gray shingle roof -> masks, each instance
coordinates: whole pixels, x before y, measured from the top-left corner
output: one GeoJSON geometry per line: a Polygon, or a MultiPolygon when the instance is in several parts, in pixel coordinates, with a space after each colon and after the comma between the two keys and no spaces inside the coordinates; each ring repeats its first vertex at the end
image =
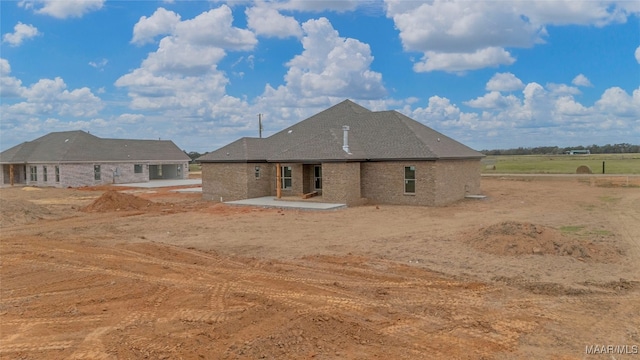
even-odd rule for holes
{"type": "Polygon", "coordinates": [[[103,139],[82,131],[67,131],[50,133],[34,140],[17,145],[0,153],[0,163],[28,163],[51,162],[92,162],[131,161],[190,161],[189,157],[170,140],[141,140],[119,139],[103,139]]]}
{"type": "Polygon", "coordinates": [[[328,161],[386,160],[419,159],[426,160],[468,158],[481,158],[482,154],[410,118],[396,111],[387,111],[373,112],[348,100],[338,104],[289,127],[265,139],[244,138],[203,156],[197,159],[202,162],[235,161],[307,162],[328,161]],[[348,134],[349,154],[343,150],[343,125],[350,127],[348,134]]]}
{"type": "Polygon", "coordinates": [[[207,161],[220,162],[233,162],[262,161],[266,161],[269,152],[267,139],[263,138],[255,138],[243,137],[215,151],[205,154],[196,160],[206,159],[207,161]]]}

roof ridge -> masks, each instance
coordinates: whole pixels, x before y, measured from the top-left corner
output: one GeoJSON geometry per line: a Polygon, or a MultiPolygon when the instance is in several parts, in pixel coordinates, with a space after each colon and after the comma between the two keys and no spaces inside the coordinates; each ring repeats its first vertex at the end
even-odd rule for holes
{"type": "MultiPolygon", "coordinates": [[[[81,133],[93,136],[94,137],[97,139],[102,139],[100,138],[85,132],[81,130],[76,130],[74,131],[70,131],[68,132],[74,133],[73,140],[70,140],[71,144],[72,145],[74,144],[76,139],[80,134],[78,133],[81,133]]],[[[70,151],[72,146],[68,147],[64,147],[67,149],[61,154],[61,160],[66,160],[67,155],[70,151]]]]}

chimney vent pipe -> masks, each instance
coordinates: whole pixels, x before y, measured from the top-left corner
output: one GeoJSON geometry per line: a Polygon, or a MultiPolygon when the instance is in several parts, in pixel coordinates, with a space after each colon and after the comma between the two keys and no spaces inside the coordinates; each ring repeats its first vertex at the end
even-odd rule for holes
{"type": "Polygon", "coordinates": [[[346,153],[350,154],[348,140],[348,133],[350,129],[350,127],[346,125],[345,125],[342,127],[343,131],[343,149],[346,153]]]}

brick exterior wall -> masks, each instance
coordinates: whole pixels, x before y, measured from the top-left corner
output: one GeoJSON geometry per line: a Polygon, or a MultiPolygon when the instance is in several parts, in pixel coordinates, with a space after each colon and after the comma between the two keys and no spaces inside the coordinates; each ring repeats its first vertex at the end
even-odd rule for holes
{"type": "Polygon", "coordinates": [[[436,204],[434,191],[436,178],[435,165],[435,161],[395,161],[391,162],[365,162],[361,164],[362,174],[362,196],[368,199],[369,203],[378,204],[388,204],[411,205],[432,206],[436,204]],[[411,194],[405,193],[405,166],[414,166],[416,179],[415,183],[415,193],[411,194]]]}
{"type": "Polygon", "coordinates": [[[365,201],[361,195],[361,163],[357,162],[347,162],[343,163],[322,163],[323,179],[323,189],[322,194],[324,202],[343,203],[351,206],[356,205],[362,205],[365,201]]]}
{"type": "Polygon", "coordinates": [[[248,198],[247,185],[247,163],[202,163],[202,176],[203,180],[202,187],[203,198],[207,200],[212,200],[217,202],[238,200],[248,198]]]}
{"type": "MultiPolygon", "coordinates": [[[[435,161],[352,162],[330,163],[322,163],[323,186],[322,193],[323,202],[344,203],[351,206],[367,203],[430,206],[440,206],[462,199],[467,194],[477,194],[480,189],[480,160],[439,160],[435,161]],[[415,193],[405,193],[405,166],[415,166],[415,193]]],[[[276,196],[276,163],[202,163],[203,199],[218,201],[228,201],[265,196],[276,196]],[[255,177],[255,166],[260,166],[260,178],[255,177]]],[[[279,165],[292,167],[292,189],[282,191],[282,196],[299,196],[312,187],[313,165],[283,163],[279,165]]]]}
{"type": "Polygon", "coordinates": [[[379,203],[407,205],[438,206],[445,205],[463,199],[466,194],[478,194],[480,190],[480,159],[476,160],[453,160],[419,161],[373,162],[362,163],[362,196],[368,199],[370,203],[379,203]],[[404,194],[404,166],[415,166],[416,185],[414,194],[404,194]]]}
{"type": "MultiPolygon", "coordinates": [[[[14,165],[14,172],[19,173],[16,177],[21,181],[14,182],[32,186],[53,187],[61,187],[59,188],[90,186],[139,182],[147,182],[149,179],[149,163],[137,162],[139,163],[83,163],[69,164],[65,163],[61,164],[54,163],[44,164],[26,164],[26,181],[24,175],[24,165],[14,165]],[[100,179],[96,181],[94,171],[94,165],[100,165],[100,179]],[[32,181],[31,176],[31,166],[37,169],[37,180],[32,181]],[[142,164],[142,173],[135,173],[135,164],[142,164]],[[56,181],[56,165],[59,169],[59,181],[56,181]],[[47,175],[45,181],[45,167],[47,175]]],[[[180,166],[180,173],[178,178],[183,179],[188,179],[188,162],[173,164],[173,170],[180,166]]],[[[4,165],[2,183],[9,183],[8,175],[9,169],[9,165],[4,165]],[[7,175],[4,174],[6,168],[7,175]]]]}
{"type": "Polygon", "coordinates": [[[436,165],[435,201],[436,206],[444,205],[462,199],[468,194],[479,194],[480,190],[481,170],[481,164],[479,159],[477,160],[437,160],[436,165]]]}
{"type": "Polygon", "coordinates": [[[248,181],[247,198],[251,198],[269,196],[272,191],[275,191],[276,182],[275,177],[275,165],[266,163],[247,163],[248,181]],[[256,178],[255,171],[257,166],[260,172],[260,176],[256,178]]]}
{"type": "Polygon", "coordinates": [[[204,199],[218,202],[223,201],[231,201],[256,197],[269,196],[272,190],[275,194],[275,167],[273,164],[261,163],[202,163],[202,179],[203,177],[202,190],[204,199]],[[260,167],[260,177],[255,177],[256,167],[260,167]]]}

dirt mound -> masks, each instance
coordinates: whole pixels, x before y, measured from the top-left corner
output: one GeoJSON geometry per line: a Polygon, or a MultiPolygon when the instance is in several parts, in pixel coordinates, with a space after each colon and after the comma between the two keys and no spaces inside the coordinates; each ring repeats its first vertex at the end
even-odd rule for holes
{"type": "Polygon", "coordinates": [[[146,209],[155,204],[151,201],[147,200],[132,195],[112,190],[109,190],[90,204],[82,209],[82,211],[89,212],[104,212],[128,210],[137,210],[146,209]]]}
{"type": "Polygon", "coordinates": [[[31,201],[18,199],[8,199],[0,198],[0,226],[19,225],[30,223],[37,220],[46,218],[51,215],[51,211],[45,207],[35,204],[31,201]]]}
{"type": "Polygon", "coordinates": [[[497,255],[517,256],[524,255],[549,255],[570,256],[584,261],[609,262],[619,258],[620,252],[615,249],[602,246],[587,239],[583,240],[569,237],[555,229],[535,224],[511,221],[506,221],[480,229],[476,235],[470,237],[467,243],[481,251],[497,255]]]}

